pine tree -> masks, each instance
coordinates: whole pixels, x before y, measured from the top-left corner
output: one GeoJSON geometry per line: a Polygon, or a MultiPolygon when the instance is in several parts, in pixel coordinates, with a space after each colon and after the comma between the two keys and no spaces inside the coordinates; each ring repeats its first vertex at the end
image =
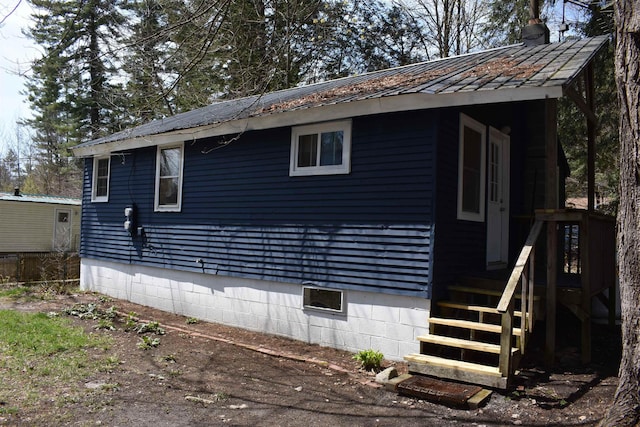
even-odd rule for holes
{"type": "Polygon", "coordinates": [[[0,162],[0,191],[11,191],[14,187],[18,185],[16,182],[16,178],[17,178],[15,173],[18,156],[13,149],[9,149],[3,158],[0,162]]]}
{"type": "Polygon", "coordinates": [[[313,54],[309,59],[308,70],[304,81],[310,82],[335,78],[417,62],[424,59],[426,50],[422,28],[417,21],[405,8],[373,0],[366,2],[326,2],[315,17],[310,28],[312,32],[311,39],[312,43],[307,50],[313,54]]]}
{"type": "Polygon", "coordinates": [[[126,48],[123,52],[123,63],[122,68],[127,74],[128,78],[123,90],[129,100],[126,105],[127,113],[121,119],[123,127],[132,123],[140,123],[167,116],[173,115],[175,111],[174,97],[171,88],[172,79],[166,63],[176,49],[172,48],[169,21],[171,12],[181,8],[181,3],[169,0],[135,0],[127,3],[124,7],[129,17],[129,31],[130,35],[125,42],[126,48]]]}
{"type": "Polygon", "coordinates": [[[172,7],[164,8],[168,18],[164,28],[169,38],[169,49],[164,52],[167,57],[164,61],[164,82],[166,103],[171,104],[173,114],[190,110],[207,105],[222,93],[221,88],[226,77],[217,67],[222,60],[220,51],[227,46],[222,46],[220,32],[230,6],[234,2],[230,0],[188,0],[175,2],[172,7]]]}
{"type": "Polygon", "coordinates": [[[32,16],[34,24],[27,33],[42,49],[42,57],[33,62],[32,74],[28,80],[26,86],[34,117],[25,122],[34,129],[34,142],[40,151],[41,155],[35,170],[41,176],[36,181],[43,185],[42,192],[64,194],[79,191],[79,170],[68,160],[70,147],[84,141],[101,136],[114,130],[105,119],[109,111],[115,110],[114,99],[109,93],[108,74],[115,73],[115,68],[105,60],[110,57],[105,53],[114,42],[113,35],[118,33],[122,19],[115,1],[101,0],[90,0],[83,2],[64,0],[29,0],[36,11],[32,16]],[[76,186],[74,191],[66,186],[76,186]]]}

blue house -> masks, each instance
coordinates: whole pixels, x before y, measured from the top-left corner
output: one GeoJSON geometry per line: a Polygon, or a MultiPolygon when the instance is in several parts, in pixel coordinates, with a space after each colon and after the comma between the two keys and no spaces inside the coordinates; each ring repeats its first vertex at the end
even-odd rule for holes
{"type": "MultiPolygon", "coordinates": [[[[590,103],[579,83],[588,77],[591,61],[607,41],[605,37],[528,47],[516,45],[376,72],[214,104],[81,144],[73,152],[85,159],[81,243],[81,287],[180,314],[352,351],[373,348],[396,360],[407,358],[417,372],[427,372],[427,336],[435,336],[436,303],[454,294],[450,287],[465,275],[517,267],[531,225],[559,218],[535,218],[535,209],[546,208],[545,215],[562,211],[564,169],[556,133],[557,99],[568,94],[581,105],[590,103]]],[[[491,351],[501,356],[499,366],[486,371],[480,363],[465,361],[470,373],[464,380],[504,387],[512,371],[522,337],[510,338],[523,330],[511,297],[500,312],[514,321],[501,351],[499,342],[491,351]]],[[[446,377],[447,363],[441,363],[434,374],[446,377]]],[[[534,322],[525,312],[523,323],[534,322]]],[[[516,281],[527,275],[524,267],[516,281]]]]}

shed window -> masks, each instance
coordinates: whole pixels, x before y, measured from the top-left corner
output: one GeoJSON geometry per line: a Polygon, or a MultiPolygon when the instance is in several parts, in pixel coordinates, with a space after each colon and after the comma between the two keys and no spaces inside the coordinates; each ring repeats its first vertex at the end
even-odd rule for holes
{"type": "Polygon", "coordinates": [[[458,189],[458,206],[457,215],[458,219],[483,222],[485,215],[485,163],[486,159],[485,136],[486,130],[485,126],[465,115],[460,115],[460,122],[458,189]]]}
{"type": "Polygon", "coordinates": [[[309,287],[303,287],[303,304],[305,308],[317,309],[342,313],[344,312],[344,295],[342,291],[309,287]]]}
{"type": "Polygon", "coordinates": [[[182,180],[183,162],[183,144],[176,146],[168,146],[158,147],[157,155],[156,174],[155,207],[155,211],[180,211],[181,207],[182,180]]]}
{"type": "Polygon", "coordinates": [[[110,162],[110,156],[106,157],[94,157],[93,162],[92,194],[91,198],[92,202],[108,202],[109,188],[110,162]]]}
{"type": "Polygon", "coordinates": [[[340,121],[313,125],[296,127],[292,128],[292,135],[290,165],[290,176],[341,174],[348,174],[350,170],[351,121],[340,121]]]}

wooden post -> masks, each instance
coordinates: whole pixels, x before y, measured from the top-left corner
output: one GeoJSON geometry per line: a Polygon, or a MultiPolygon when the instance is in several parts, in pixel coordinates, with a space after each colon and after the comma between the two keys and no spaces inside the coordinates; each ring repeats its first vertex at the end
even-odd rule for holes
{"type": "Polygon", "coordinates": [[[533,330],[535,321],[534,314],[534,310],[535,282],[535,245],[531,253],[530,257],[529,266],[529,298],[527,310],[528,329],[531,333],[533,330]]]}
{"type": "MultiPolygon", "coordinates": [[[[557,300],[556,296],[557,264],[557,250],[558,246],[557,237],[556,220],[547,222],[547,249],[546,318],[546,330],[545,363],[548,368],[553,367],[555,356],[556,324],[556,306],[557,300]]],[[[545,100],[546,160],[545,209],[557,210],[559,206],[558,194],[559,188],[558,163],[557,126],[557,99],[549,99],[545,100]]]]}
{"type": "Polygon", "coordinates": [[[527,297],[528,285],[528,281],[529,263],[523,272],[521,279],[521,304],[520,312],[521,310],[520,331],[520,341],[519,345],[520,349],[522,355],[524,355],[526,346],[527,334],[527,311],[528,301],[527,297]]]}
{"type": "Polygon", "coordinates": [[[591,360],[591,272],[590,251],[591,242],[589,232],[592,225],[590,219],[590,212],[582,214],[582,219],[580,223],[580,231],[579,240],[581,248],[581,272],[580,276],[581,280],[581,307],[584,317],[581,321],[581,358],[583,364],[588,364],[591,360]]]}
{"type": "Polygon", "coordinates": [[[21,282],[22,278],[22,267],[23,263],[22,254],[18,252],[16,260],[16,282],[21,282]]]}
{"type": "Polygon", "coordinates": [[[556,221],[547,221],[547,274],[546,297],[546,309],[547,313],[546,326],[545,361],[546,368],[550,368],[554,365],[555,355],[556,327],[556,315],[557,291],[556,287],[557,271],[557,225],[556,221]]]}
{"type": "Polygon", "coordinates": [[[557,99],[547,99],[545,102],[545,125],[546,131],[545,135],[546,145],[545,151],[546,163],[545,200],[545,209],[558,209],[559,205],[558,198],[559,187],[558,160],[557,123],[557,99]]]}
{"type": "Polygon", "coordinates": [[[512,298],[509,303],[507,310],[501,316],[501,332],[500,345],[499,368],[501,375],[508,378],[511,373],[511,357],[513,325],[514,307],[514,298],[512,298]]]}
{"type": "MultiPolygon", "coordinates": [[[[595,114],[586,115],[587,121],[587,144],[588,151],[587,154],[587,173],[588,195],[588,212],[592,213],[595,209],[595,150],[596,128],[597,124],[595,120],[595,114]]],[[[585,87],[587,107],[591,113],[595,113],[593,65],[590,63],[587,68],[585,76],[585,87]]]]}

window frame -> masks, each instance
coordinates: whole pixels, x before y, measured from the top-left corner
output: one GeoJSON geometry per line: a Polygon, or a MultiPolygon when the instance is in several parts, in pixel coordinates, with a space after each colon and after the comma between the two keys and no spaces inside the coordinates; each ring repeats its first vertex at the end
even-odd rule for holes
{"type": "MultiPolygon", "coordinates": [[[[329,175],[340,174],[349,174],[351,171],[351,128],[352,124],[351,120],[343,120],[292,127],[291,136],[290,165],[289,176],[298,176],[329,175]],[[335,165],[298,166],[297,162],[299,150],[299,137],[309,135],[321,135],[322,133],[339,132],[343,132],[342,151],[342,159],[341,164],[335,165]]],[[[317,143],[317,162],[320,162],[320,157],[321,144],[317,143]]],[[[319,137],[318,141],[322,140],[319,137]]]]}
{"type": "Polygon", "coordinates": [[[321,287],[317,286],[311,285],[303,285],[302,290],[302,304],[304,310],[315,310],[328,313],[339,314],[343,315],[346,314],[346,292],[343,290],[321,287]],[[340,298],[340,305],[339,309],[328,307],[323,307],[310,304],[314,302],[307,298],[308,293],[309,295],[314,291],[325,292],[333,292],[339,294],[340,298]]]}
{"type": "Polygon", "coordinates": [[[93,158],[93,164],[91,194],[91,202],[95,203],[99,203],[108,202],[109,198],[110,188],[110,174],[111,158],[109,154],[105,156],[97,156],[93,158]],[[106,195],[98,195],[98,180],[99,162],[103,160],[107,160],[108,164],[107,163],[106,188],[106,195]]]}
{"type": "Polygon", "coordinates": [[[464,114],[460,114],[459,137],[458,177],[457,212],[457,219],[462,220],[480,222],[485,222],[486,196],[486,138],[487,127],[481,123],[464,114]],[[469,211],[463,209],[463,202],[465,194],[464,176],[465,166],[464,162],[465,136],[465,127],[480,134],[480,156],[479,163],[474,164],[479,167],[479,185],[478,192],[479,212],[469,211]]]}
{"type": "Polygon", "coordinates": [[[155,186],[154,207],[154,211],[159,212],[179,212],[181,211],[184,170],[184,142],[182,142],[177,144],[157,145],[156,158],[155,186]],[[177,202],[174,204],[160,204],[160,184],[161,178],[167,178],[160,176],[161,168],[161,154],[163,150],[176,149],[177,147],[180,151],[180,161],[178,175],[177,202]]]}

